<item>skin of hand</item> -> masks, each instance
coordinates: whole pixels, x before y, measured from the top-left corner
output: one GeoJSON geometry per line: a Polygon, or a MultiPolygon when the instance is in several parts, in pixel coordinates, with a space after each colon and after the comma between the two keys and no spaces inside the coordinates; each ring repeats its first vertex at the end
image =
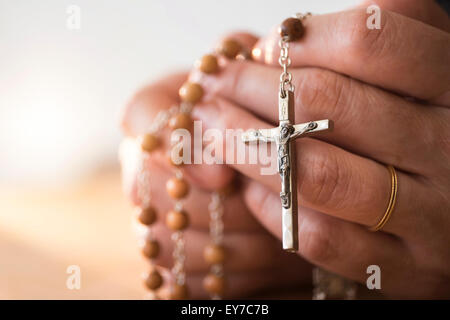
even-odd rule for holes
{"type": "MultiPolygon", "coordinates": [[[[254,296],[269,290],[301,288],[311,282],[311,266],[301,257],[284,252],[280,249],[278,240],[257,222],[247,207],[239,185],[245,177],[237,177],[233,169],[223,165],[184,165],[183,172],[185,177],[190,184],[190,192],[184,206],[190,217],[190,225],[185,232],[186,246],[186,260],[187,284],[192,298],[205,299],[209,297],[202,287],[202,280],[209,268],[203,258],[203,248],[210,242],[208,205],[211,200],[211,191],[225,186],[235,179],[236,190],[226,198],[224,219],[225,229],[224,245],[227,250],[227,259],[224,266],[226,271],[227,283],[226,297],[232,298],[254,296]],[[220,177],[212,182],[211,175],[220,177]]],[[[178,102],[177,90],[187,78],[186,72],[169,76],[139,91],[128,105],[123,114],[122,128],[129,138],[125,139],[120,148],[120,157],[122,168],[124,190],[135,206],[139,206],[140,202],[137,195],[138,160],[140,156],[140,148],[132,137],[144,132],[151,122],[154,114],[163,108],[168,108],[178,102]]],[[[161,267],[163,276],[167,277],[173,263],[172,256],[173,246],[170,238],[171,232],[164,224],[165,214],[174,207],[174,202],[167,194],[165,188],[166,181],[174,175],[174,169],[168,160],[167,151],[170,145],[170,131],[166,128],[161,134],[163,141],[163,147],[153,153],[146,165],[151,174],[150,185],[151,197],[158,200],[152,202],[158,213],[158,220],[152,227],[152,236],[160,243],[161,249],[160,255],[155,259],[155,263],[161,267]]],[[[138,238],[143,245],[147,235],[147,227],[136,224],[138,238]]],[[[161,293],[167,292],[164,287],[161,293]]]]}
{"type": "MultiPolygon", "coordinates": [[[[373,264],[380,266],[382,274],[382,292],[388,296],[400,298],[450,297],[450,198],[450,75],[449,64],[450,42],[448,17],[429,1],[377,1],[382,9],[381,30],[366,29],[367,12],[359,8],[338,13],[309,17],[305,23],[307,32],[299,42],[291,43],[290,52],[295,89],[296,123],[331,118],[335,123],[334,132],[317,134],[314,138],[303,138],[296,141],[300,209],[299,216],[299,255],[314,264],[361,283],[367,280],[366,268],[373,264]],[[398,199],[393,216],[380,233],[368,232],[367,227],[376,224],[384,213],[390,193],[390,180],[386,164],[396,166],[399,183],[398,199]]],[[[233,128],[240,129],[273,127],[277,125],[277,93],[279,77],[277,33],[258,39],[249,35],[237,34],[232,36],[253,49],[254,61],[222,61],[219,75],[207,76],[194,71],[190,75],[192,80],[200,82],[206,91],[206,98],[193,111],[194,118],[202,120],[205,128],[233,128]]],[[[231,165],[229,166],[186,166],[186,175],[199,190],[211,190],[227,183],[233,176],[232,167],[242,175],[238,203],[243,213],[231,223],[248,219],[248,227],[262,226],[280,240],[281,232],[279,189],[279,175],[261,176],[259,165],[231,165]],[[214,174],[214,182],[204,178],[214,174]]],[[[154,116],[157,99],[173,104],[183,77],[178,75],[156,84],[149,98],[141,98],[149,93],[139,93],[124,113],[123,124],[126,133],[133,135],[142,132],[142,115],[154,116]]],[[[308,268],[300,258],[294,261],[301,266],[278,266],[298,285],[307,281],[304,273],[308,268]]],[[[261,289],[269,284],[255,285],[259,279],[247,288],[261,289]]],[[[245,295],[250,291],[242,291],[236,279],[236,291],[245,295]]],[[[129,194],[135,193],[133,183],[129,182],[129,194]]],[[[273,255],[280,248],[278,241],[273,248],[273,255]]],[[[132,182],[133,173],[123,179],[132,182]]],[[[251,256],[260,256],[253,252],[246,252],[251,256]]],[[[203,234],[207,235],[206,222],[203,234]]],[[[155,188],[162,186],[155,181],[155,188]]],[[[247,146],[249,152],[255,146],[247,146]]]]}

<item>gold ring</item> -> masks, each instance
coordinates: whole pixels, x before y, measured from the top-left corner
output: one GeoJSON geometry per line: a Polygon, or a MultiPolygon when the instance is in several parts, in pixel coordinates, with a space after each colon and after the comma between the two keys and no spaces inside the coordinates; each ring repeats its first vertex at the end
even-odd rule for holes
{"type": "Polygon", "coordinates": [[[383,216],[379,222],[374,226],[369,228],[370,231],[378,231],[383,228],[383,227],[387,222],[390,218],[394,209],[396,203],[398,187],[397,175],[395,170],[393,166],[389,165],[387,167],[390,173],[391,177],[391,192],[389,202],[386,210],[383,216]]]}

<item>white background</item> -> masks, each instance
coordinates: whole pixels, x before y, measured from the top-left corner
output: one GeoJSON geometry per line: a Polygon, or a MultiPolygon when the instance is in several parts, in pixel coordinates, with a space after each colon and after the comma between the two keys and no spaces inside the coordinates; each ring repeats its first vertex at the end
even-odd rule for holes
{"type": "Polygon", "coordinates": [[[94,170],[116,161],[117,146],[121,136],[117,125],[120,108],[137,88],[165,73],[178,69],[191,67],[193,61],[207,51],[218,36],[231,30],[247,30],[262,34],[268,32],[272,26],[294,13],[308,11],[319,13],[335,11],[356,4],[358,0],[270,1],[245,1],[241,0],[211,1],[86,0],[80,1],[44,0],[0,0],[0,180],[7,183],[48,184],[72,181],[85,176],[94,170]],[[66,28],[67,7],[72,4],[81,7],[81,29],[76,31],[66,28]]]}

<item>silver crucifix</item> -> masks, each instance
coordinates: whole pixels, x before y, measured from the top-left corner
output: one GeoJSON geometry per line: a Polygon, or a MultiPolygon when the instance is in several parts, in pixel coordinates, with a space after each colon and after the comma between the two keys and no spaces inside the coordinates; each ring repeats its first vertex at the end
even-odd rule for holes
{"type": "Polygon", "coordinates": [[[330,128],[330,120],[313,121],[295,125],[291,124],[291,121],[295,121],[293,90],[281,90],[279,98],[279,126],[271,129],[264,129],[250,130],[241,135],[244,142],[260,141],[267,142],[275,142],[277,146],[277,157],[278,169],[281,179],[281,190],[280,195],[282,207],[282,229],[283,249],[294,252],[298,250],[298,212],[295,158],[295,148],[291,148],[293,140],[314,132],[326,130],[330,128]]]}

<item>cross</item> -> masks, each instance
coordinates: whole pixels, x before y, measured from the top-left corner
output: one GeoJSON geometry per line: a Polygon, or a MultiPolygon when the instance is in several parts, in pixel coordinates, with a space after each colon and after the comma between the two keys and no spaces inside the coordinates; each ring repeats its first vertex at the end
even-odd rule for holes
{"type": "Polygon", "coordinates": [[[282,207],[282,231],[283,249],[289,251],[294,252],[298,250],[298,212],[295,157],[295,149],[291,148],[294,139],[305,136],[307,134],[329,129],[331,122],[328,120],[312,121],[307,123],[293,125],[290,121],[295,121],[293,90],[282,90],[279,96],[279,127],[268,129],[247,130],[242,136],[242,140],[245,142],[261,141],[266,142],[275,142],[277,146],[277,159],[278,169],[281,179],[281,189],[280,196],[282,207]]]}

